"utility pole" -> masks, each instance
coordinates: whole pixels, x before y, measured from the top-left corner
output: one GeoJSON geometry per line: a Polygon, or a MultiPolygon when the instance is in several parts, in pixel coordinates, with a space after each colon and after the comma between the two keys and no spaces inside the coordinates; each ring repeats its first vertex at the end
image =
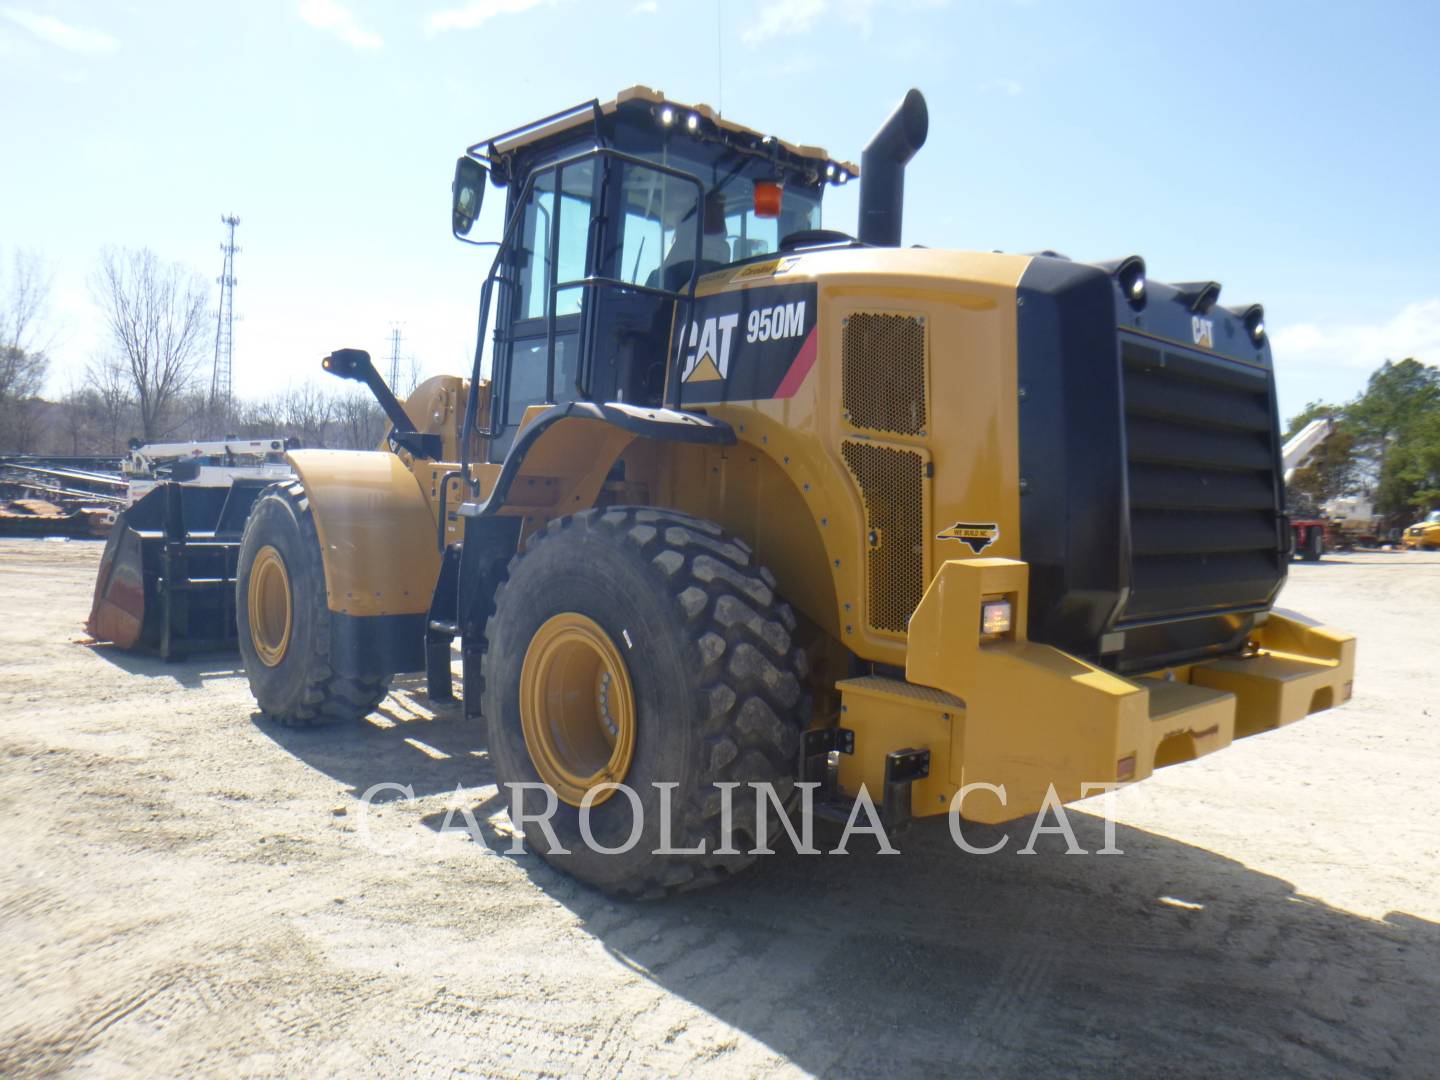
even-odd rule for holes
{"type": "Polygon", "coordinates": [[[235,230],[241,220],[237,215],[222,215],[221,221],[228,227],[227,240],[220,246],[224,256],[221,276],[217,280],[221,287],[209,405],[210,414],[228,419],[232,406],[233,383],[232,378],[233,336],[233,292],[236,281],[234,274],[234,256],[240,249],[235,246],[235,230]]]}

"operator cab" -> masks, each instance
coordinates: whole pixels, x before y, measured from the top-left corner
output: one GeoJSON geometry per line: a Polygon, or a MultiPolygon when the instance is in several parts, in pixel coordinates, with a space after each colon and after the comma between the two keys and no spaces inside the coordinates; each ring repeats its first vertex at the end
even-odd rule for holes
{"type": "Polygon", "coordinates": [[[590,102],[472,146],[457,166],[453,209],[456,235],[463,240],[478,213],[486,174],[494,185],[507,188],[506,227],[483,297],[477,371],[491,302],[495,313],[489,460],[503,461],[528,407],[582,400],[653,406],[679,404],[665,395],[675,357],[669,352],[672,325],[685,315],[698,277],[781,251],[787,241],[819,230],[821,193],[827,183],[845,183],[859,174],[854,165],[833,161],[819,148],[795,146],[721,119],[708,106],[682,106],[645,87],[634,87],[608,103],[590,102]]]}

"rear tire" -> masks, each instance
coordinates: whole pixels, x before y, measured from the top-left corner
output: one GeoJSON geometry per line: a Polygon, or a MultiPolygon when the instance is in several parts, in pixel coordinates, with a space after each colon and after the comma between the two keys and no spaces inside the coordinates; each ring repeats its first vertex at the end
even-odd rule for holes
{"type": "MultiPolygon", "coordinates": [[[[556,867],[609,893],[646,897],[705,886],[752,863],[757,829],[753,783],[770,782],[783,806],[793,806],[800,737],[810,715],[804,652],[793,644],[795,615],[776,594],[774,576],[756,563],[749,548],[713,523],[669,510],[616,507],[554,520],[513,559],[486,629],[483,708],[490,751],[503,797],[509,798],[508,782],[548,783],[560,797],[551,822],[557,845],[539,828],[526,829],[526,842],[556,867]],[[555,782],[554,745],[531,751],[539,729],[566,729],[577,701],[611,731],[609,751],[601,744],[574,774],[614,775],[637,793],[644,817],[640,839],[629,851],[617,854],[594,852],[583,839],[575,789],[555,782]],[[602,635],[594,663],[565,661],[565,676],[537,689],[535,670],[558,650],[558,634],[602,635]],[[659,784],[672,784],[670,849],[706,847],[702,854],[655,854],[662,841],[659,784]],[[715,854],[721,846],[721,783],[734,782],[730,854],[715,854]],[[608,679],[609,658],[617,657],[623,668],[608,679]]],[[[622,791],[592,805],[589,820],[594,839],[607,847],[621,847],[632,833],[633,807],[622,791]]],[[[769,807],[765,840],[780,830],[780,813],[769,807]]],[[[526,810],[540,812],[542,792],[526,792],[526,810]]],[[[562,732],[557,743],[563,753],[568,735],[562,732]]]]}
{"type": "Polygon", "coordinates": [[[319,542],[303,484],[291,482],[265,488],[250,511],[240,546],[236,579],[236,606],[239,647],[253,695],[263,712],[277,723],[290,727],[308,727],[362,719],[376,708],[388,692],[389,676],[354,678],[335,673],[330,663],[330,622],[319,542]]]}
{"type": "Polygon", "coordinates": [[[1315,562],[1320,560],[1324,552],[1324,531],[1319,528],[1312,528],[1307,531],[1304,544],[1301,549],[1301,557],[1303,561],[1315,562]]]}

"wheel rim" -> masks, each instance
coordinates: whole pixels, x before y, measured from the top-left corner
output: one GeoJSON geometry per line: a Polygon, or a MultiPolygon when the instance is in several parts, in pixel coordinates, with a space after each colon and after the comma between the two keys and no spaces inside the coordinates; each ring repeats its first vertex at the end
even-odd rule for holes
{"type": "MultiPolygon", "coordinates": [[[[636,721],[633,690],[623,658],[608,634],[592,619],[577,613],[562,613],[547,620],[534,634],[522,663],[519,703],[524,741],[540,778],[554,789],[559,799],[578,807],[587,791],[601,782],[622,782],[629,769],[634,750],[636,721]]],[[[596,795],[591,805],[601,804],[615,792],[610,788],[596,795]]]]}
{"type": "Polygon", "coordinates": [[[276,548],[267,544],[258,551],[251,567],[248,588],[248,613],[251,641],[261,662],[270,667],[278,666],[287,651],[292,629],[292,605],[290,584],[285,563],[276,548]]]}

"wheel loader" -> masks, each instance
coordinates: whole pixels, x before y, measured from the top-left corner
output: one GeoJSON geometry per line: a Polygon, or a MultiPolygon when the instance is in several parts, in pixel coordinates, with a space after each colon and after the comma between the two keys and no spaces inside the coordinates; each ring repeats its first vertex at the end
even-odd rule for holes
{"type": "Polygon", "coordinates": [[[481,721],[498,783],[548,787],[555,811],[527,842],[578,879],[625,896],[701,887],[747,865],[781,825],[733,790],[769,785],[777,808],[874,806],[886,827],[955,810],[970,822],[999,823],[1152,774],[1351,698],[1354,638],[1274,607],[1289,561],[1273,368],[1261,306],[1221,307],[1218,284],[1152,282],[1140,256],[1089,264],[1058,256],[901,247],[904,170],[929,133],[925,99],[911,90],[853,164],[638,86],[471,145],[455,166],[451,231],[468,243],[488,185],[505,193],[504,226],[480,295],[475,361],[468,375],[431,378],[400,404],[361,349],[336,349],[324,369],[369,384],[392,421],[386,447],[372,452],[301,450],[287,455],[297,478],[263,492],[244,526],[235,588],[240,650],[258,704],[278,724],[306,725],[363,718],[398,673],[424,671],[432,698],[452,696],[451,651],[459,643],[465,716],[481,721]],[[824,191],[858,181],[860,214],[855,236],[820,226],[824,191]]]}

